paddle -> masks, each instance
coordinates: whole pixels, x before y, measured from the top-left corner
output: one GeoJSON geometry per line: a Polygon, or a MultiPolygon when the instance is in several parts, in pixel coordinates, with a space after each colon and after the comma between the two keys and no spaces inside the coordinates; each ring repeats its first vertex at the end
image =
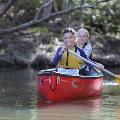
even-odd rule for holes
{"type": "MultiPolygon", "coordinates": [[[[92,62],[87,59],[86,59],[83,57],[68,49],[68,51],[72,54],[76,56],[80,59],[81,59],[87,63],[88,63],[93,66],[99,69],[99,65],[92,62]]],[[[115,79],[119,86],[120,84],[120,75],[116,75],[113,73],[105,69],[103,69],[103,73],[104,72],[110,75],[115,78],[115,79]]]]}

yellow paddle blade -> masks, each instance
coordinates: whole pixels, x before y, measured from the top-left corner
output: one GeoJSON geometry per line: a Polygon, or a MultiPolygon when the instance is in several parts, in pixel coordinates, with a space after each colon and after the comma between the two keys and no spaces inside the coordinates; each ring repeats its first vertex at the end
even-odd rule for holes
{"type": "Polygon", "coordinates": [[[116,81],[118,84],[119,86],[120,84],[120,75],[116,75],[116,81]]]}

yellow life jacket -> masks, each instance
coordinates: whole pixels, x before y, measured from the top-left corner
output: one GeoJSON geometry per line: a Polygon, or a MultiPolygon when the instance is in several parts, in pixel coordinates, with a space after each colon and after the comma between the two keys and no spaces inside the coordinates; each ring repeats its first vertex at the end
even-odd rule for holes
{"type": "MultiPolygon", "coordinates": [[[[59,66],[65,68],[75,69],[79,69],[81,65],[85,64],[84,63],[83,61],[78,59],[75,55],[72,54],[67,51],[66,50],[63,54],[63,55],[59,63],[59,66]]],[[[75,51],[76,48],[75,47],[71,49],[74,53],[76,50],[75,51]]]]}

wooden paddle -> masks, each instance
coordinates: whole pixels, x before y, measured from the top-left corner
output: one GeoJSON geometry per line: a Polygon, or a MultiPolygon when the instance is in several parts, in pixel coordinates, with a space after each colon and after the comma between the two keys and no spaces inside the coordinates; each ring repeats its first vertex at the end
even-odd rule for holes
{"type": "MultiPolygon", "coordinates": [[[[86,59],[83,57],[68,49],[68,51],[72,54],[76,56],[80,59],[81,59],[87,63],[99,69],[99,65],[94,63],[91,61],[87,59],[86,59]]],[[[115,78],[115,79],[118,84],[119,86],[120,84],[120,75],[116,75],[113,73],[105,69],[102,70],[102,71],[110,75],[115,78]]]]}

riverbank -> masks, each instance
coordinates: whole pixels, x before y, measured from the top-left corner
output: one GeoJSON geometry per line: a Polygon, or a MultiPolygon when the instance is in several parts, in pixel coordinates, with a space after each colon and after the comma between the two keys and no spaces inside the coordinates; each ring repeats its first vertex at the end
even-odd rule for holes
{"type": "MultiPolygon", "coordinates": [[[[39,33],[32,33],[24,31],[24,32],[18,34],[14,34],[14,40],[13,38],[13,34],[12,36],[8,38],[9,42],[7,42],[7,46],[6,49],[0,51],[0,63],[1,67],[10,67],[14,66],[18,68],[30,67],[40,69],[46,68],[53,67],[52,62],[52,60],[54,56],[58,46],[60,46],[62,43],[62,38],[60,37],[52,37],[55,35],[47,35],[49,36],[42,35],[39,33]],[[12,40],[12,41],[9,40],[13,39],[12,40]]],[[[93,48],[93,54],[92,56],[93,60],[94,60],[101,63],[102,64],[106,67],[119,67],[120,65],[120,50],[119,48],[120,44],[120,40],[115,38],[104,36],[93,36],[91,37],[91,41],[93,48]]],[[[8,37],[4,38],[7,39],[7,38],[8,37]]]]}
{"type": "MultiPolygon", "coordinates": [[[[92,38],[91,36],[91,42],[93,47],[93,51],[92,58],[93,60],[102,64],[106,67],[108,68],[111,67],[120,67],[120,50],[119,48],[120,44],[120,40],[115,38],[105,36],[103,37],[102,35],[102,38],[97,36],[93,36],[92,38]]],[[[61,41],[55,40],[54,39],[54,43],[53,45],[49,44],[51,45],[47,44],[45,48],[47,48],[45,53],[42,55],[36,56],[36,58],[32,63],[33,67],[34,65],[37,66],[39,68],[40,66],[44,64],[44,65],[48,65],[46,67],[52,66],[51,65],[51,61],[55,54],[55,51],[58,49],[56,48],[62,44],[62,42],[61,41]]],[[[45,46],[41,44],[38,51],[39,51],[39,52],[43,50],[43,46],[45,46]]]]}

